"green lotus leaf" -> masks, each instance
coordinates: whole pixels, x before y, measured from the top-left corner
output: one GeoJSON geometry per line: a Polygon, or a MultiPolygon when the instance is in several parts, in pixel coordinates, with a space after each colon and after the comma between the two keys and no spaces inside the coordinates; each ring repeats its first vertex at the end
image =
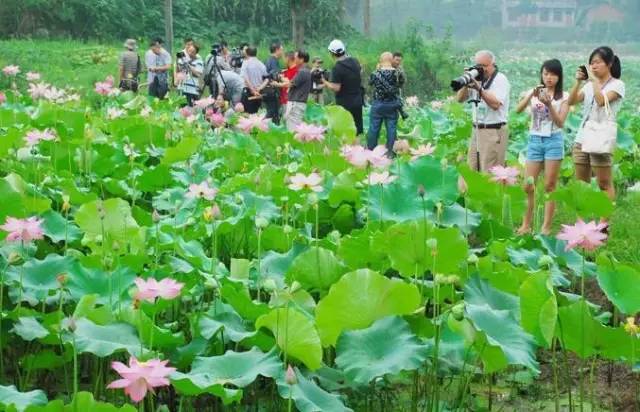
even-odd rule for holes
{"type": "Polygon", "coordinates": [[[618,309],[622,313],[633,315],[640,311],[640,272],[634,268],[614,261],[610,258],[600,255],[597,260],[598,268],[597,277],[600,287],[607,296],[607,297],[618,309]]]}
{"type": "Polygon", "coordinates": [[[358,385],[364,386],[377,377],[383,376],[387,374],[395,374],[407,370],[414,370],[420,367],[427,357],[427,348],[411,331],[406,321],[398,317],[387,317],[375,322],[367,329],[344,332],[337,341],[335,365],[344,370],[346,378],[358,385]]]}
{"type": "Polygon", "coordinates": [[[12,332],[20,336],[23,340],[30,341],[37,339],[43,338],[49,335],[49,331],[45,328],[33,317],[20,317],[13,327],[12,332]]]}
{"type": "Polygon", "coordinates": [[[52,210],[48,210],[41,216],[43,220],[42,227],[45,235],[55,242],[65,241],[68,243],[78,240],[83,236],[77,225],[73,222],[67,220],[59,213],[52,210]]]}
{"type": "Polygon", "coordinates": [[[74,217],[76,222],[85,235],[83,241],[89,243],[94,253],[102,254],[103,248],[112,251],[114,243],[118,243],[122,254],[126,252],[129,246],[132,253],[136,253],[144,249],[144,231],[137,223],[131,213],[131,208],[125,200],[117,198],[111,198],[104,201],[95,201],[83,204],[77,211],[74,217]],[[104,219],[100,217],[99,207],[104,212],[104,219]]]}
{"type": "Polygon", "coordinates": [[[64,336],[65,342],[76,346],[76,350],[80,353],[91,353],[99,357],[107,357],[115,352],[126,351],[133,356],[140,356],[142,347],[135,328],[128,324],[124,323],[115,323],[107,325],[97,325],[87,319],[82,318],[75,321],[75,329],[64,336]]]}
{"type": "Polygon", "coordinates": [[[551,276],[548,272],[539,272],[532,275],[523,282],[520,288],[520,300],[521,322],[524,329],[528,332],[533,335],[539,345],[550,348],[554,336],[557,320],[558,311],[556,298],[554,293],[551,276]]]}
{"type": "Polygon", "coordinates": [[[280,374],[276,381],[278,386],[278,392],[282,398],[287,400],[291,398],[300,412],[323,412],[327,411],[336,412],[353,412],[353,410],[345,406],[339,396],[326,391],[316,384],[313,379],[308,378],[303,375],[298,368],[293,368],[298,382],[294,385],[286,384],[284,372],[280,374]]]}
{"type": "Polygon", "coordinates": [[[356,230],[341,239],[338,247],[337,256],[345,262],[350,269],[355,270],[361,268],[367,268],[383,272],[391,266],[388,257],[385,234],[378,230],[366,229],[356,230]]]}
{"type": "Polygon", "coordinates": [[[318,304],[316,308],[316,323],[323,346],[334,345],[342,331],[367,328],[377,320],[392,315],[403,315],[410,314],[420,306],[420,297],[418,289],[415,285],[408,284],[399,279],[389,279],[377,273],[367,269],[361,269],[344,275],[339,281],[332,286],[328,293],[318,304]]]}
{"type": "Polygon", "coordinates": [[[172,384],[178,392],[184,395],[193,396],[208,393],[221,398],[225,404],[241,401],[243,391],[225,387],[230,385],[240,388],[248,386],[260,375],[267,377],[276,377],[284,367],[274,351],[264,353],[254,347],[250,351],[242,352],[227,351],[224,355],[209,357],[197,357],[194,362],[189,373],[174,372],[170,377],[172,384]]]}
{"type": "Polygon", "coordinates": [[[246,287],[240,283],[235,283],[228,280],[223,280],[220,292],[223,299],[244,319],[253,322],[261,316],[269,312],[269,308],[266,304],[253,301],[246,287]]]}
{"type": "Polygon", "coordinates": [[[51,200],[48,198],[41,195],[34,186],[28,183],[19,175],[15,173],[9,173],[4,179],[21,198],[21,203],[24,208],[25,213],[29,215],[42,213],[50,208],[51,204],[51,200]]]}
{"type": "Polygon", "coordinates": [[[137,408],[131,405],[125,405],[118,407],[112,404],[98,401],[95,400],[92,393],[88,392],[78,392],[75,397],[69,404],[65,405],[62,400],[54,400],[43,406],[31,406],[26,409],[26,412],[71,412],[80,411],[103,412],[136,412],[137,408]]]}
{"type": "Polygon", "coordinates": [[[426,271],[435,269],[436,273],[454,273],[458,272],[460,264],[466,261],[468,254],[468,243],[457,228],[435,228],[429,223],[425,226],[424,222],[408,222],[393,225],[386,232],[388,252],[392,267],[398,270],[405,277],[419,276],[426,271]],[[436,239],[437,245],[435,250],[429,249],[426,244],[428,239],[436,239]]]}
{"type": "Polygon", "coordinates": [[[0,385],[0,406],[2,406],[3,410],[10,411],[14,410],[20,412],[24,411],[30,405],[43,405],[47,403],[47,398],[45,393],[40,390],[35,390],[27,392],[19,392],[14,385],[4,386],[0,385]]]}
{"type": "Polygon", "coordinates": [[[129,302],[131,299],[128,293],[133,284],[136,274],[133,270],[123,265],[110,272],[106,272],[97,268],[86,268],[77,261],[73,261],[66,271],[59,271],[53,274],[54,279],[57,274],[64,273],[68,274],[66,287],[69,291],[72,298],[78,300],[87,295],[94,294],[98,295],[96,303],[106,305],[110,304],[114,306],[129,302]]]}
{"type": "Polygon", "coordinates": [[[164,157],[162,159],[162,164],[167,165],[179,162],[188,160],[193,154],[197,152],[198,148],[200,147],[201,141],[199,138],[191,137],[183,137],[176,146],[167,148],[165,151],[164,157]]]}
{"type": "Polygon", "coordinates": [[[608,217],[614,212],[614,207],[611,201],[604,192],[597,188],[592,187],[590,184],[573,178],[568,184],[559,188],[551,194],[551,199],[563,204],[569,210],[573,211],[576,215],[585,219],[598,219],[602,217],[608,217]]]}
{"type": "Polygon", "coordinates": [[[299,282],[305,289],[312,290],[326,290],[337,281],[346,271],[346,269],[330,250],[315,246],[309,248],[297,256],[293,261],[286,274],[286,281],[290,284],[294,281],[299,282]]]}
{"type": "Polygon", "coordinates": [[[220,332],[226,338],[234,342],[239,342],[251,336],[255,335],[255,331],[253,331],[251,325],[243,319],[233,310],[218,312],[212,316],[206,315],[201,317],[198,323],[198,327],[202,336],[209,340],[220,332]]]}
{"type": "MultiPolygon", "coordinates": [[[[23,288],[22,295],[22,300],[27,302],[33,306],[51,296],[51,291],[59,290],[60,285],[56,278],[60,274],[68,273],[72,267],[73,258],[50,254],[42,260],[33,259],[26,262],[20,267],[12,266],[8,269],[5,281],[10,280],[16,284],[20,283],[21,276],[23,288]]],[[[10,295],[17,301],[20,295],[18,286],[10,291],[10,295]]]]}
{"type": "Polygon", "coordinates": [[[267,314],[262,316],[256,320],[255,324],[256,330],[264,327],[270,330],[276,339],[277,345],[289,356],[299,360],[305,364],[309,369],[314,370],[321,367],[322,357],[322,347],[320,339],[312,318],[307,317],[306,315],[294,308],[279,308],[273,310],[267,314]]]}
{"type": "Polygon", "coordinates": [[[137,188],[144,192],[153,192],[170,186],[175,183],[171,174],[169,167],[163,164],[158,165],[158,166],[144,170],[137,180],[137,188]]]}
{"type": "Polygon", "coordinates": [[[327,106],[325,109],[326,118],[328,125],[329,132],[339,139],[350,141],[354,140],[356,136],[356,129],[353,117],[347,110],[340,106],[327,106]]]}
{"type": "Polygon", "coordinates": [[[153,349],[171,349],[185,344],[185,340],[182,332],[173,333],[168,329],[162,328],[158,325],[153,323],[152,319],[139,309],[135,310],[130,307],[127,307],[118,313],[118,319],[133,326],[137,332],[140,338],[145,345],[150,345],[153,338],[153,349]]]}
{"type": "Polygon", "coordinates": [[[467,283],[464,289],[467,315],[474,325],[476,329],[485,333],[489,345],[500,348],[509,363],[528,367],[535,372],[539,371],[537,362],[535,358],[535,346],[533,337],[520,327],[519,316],[520,309],[517,297],[495,289],[486,281],[474,276],[467,283]]]}

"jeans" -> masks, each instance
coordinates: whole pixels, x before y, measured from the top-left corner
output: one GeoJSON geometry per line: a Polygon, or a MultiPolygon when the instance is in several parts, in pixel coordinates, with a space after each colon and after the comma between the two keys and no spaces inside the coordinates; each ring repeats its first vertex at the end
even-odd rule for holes
{"type": "Polygon", "coordinates": [[[387,133],[386,147],[389,152],[393,151],[394,142],[395,142],[397,134],[397,123],[399,115],[398,110],[400,106],[399,101],[384,101],[374,100],[371,106],[369,117],[370,117],[370,123],[367,140],[367,147],[371,150],[377,146],[380,133],[383,121],[385,125],[387,133]]]}
{"type": "Polygon", "coordinates": [[[541,136],[530,134],[529,141],[527,148],[527,160],[537,162],[543,162],[546,160],[562,160],[564,157],[564,136],[562,132],[556,132],[547,137],[548,136],[541,136]]]}

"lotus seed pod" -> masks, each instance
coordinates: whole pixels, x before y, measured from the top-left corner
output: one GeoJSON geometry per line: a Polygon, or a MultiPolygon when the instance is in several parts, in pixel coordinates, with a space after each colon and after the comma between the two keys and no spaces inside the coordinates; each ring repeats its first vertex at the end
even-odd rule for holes
{"type": "Polygon", "coordinates": [[[152,213],[152,219],[154,223],[158,223],[161,219],[161,217],[160,215],[156,209],[154,209],[152,213]]]}
{"type": "Polygon", "coordinates": [[[441,162],[441,166],[443,170],[447,168],[448,166],[448,162],[447,158],[442,158],[440,164],[441,162]]]}
{"type": "Polygon", "coordinates": [[[446,283],[447,278],[448,277],[442,274],[436,274],[434,278],[434,282],[437,284],[441,284],[446,283]]]}
{"type": "Polygon", "coordinates": [[[429,249],[433,250],[437,248],[438,242],[436,238],[429,238],[428,240],[427,238],[426,244],[429,249]]]}
{"type": "Polygon", "coordinates": [[[277,285],[275,281],[271,278],[269,278],[263,282],[263,289],[269,292],[271,292],[275,290],[277,290],[277,285]]]}
{"type": "Polygon", "coordinates": [[[338,243],[339,242],[341,237],[341,233],[337,230],[334,230],[328,234],[327,237],[328,239],[334,243],[338,243]]]}
{"type": "Polygon", "coordinates": [[[266,228],[269,224],[269,222],[266,218],[259,216],[255,218],[255,224],[257,228],[262,229],[266,228]]]}
{"type": "Polygon", "coordinates": [[[468,256],[467,261],[469,264],[476,265],[478,264],[479,260],[478,256],[476,254],[472,254],[468,256]]]}
{"type": "Polygon", "coordinates": [[[318,201],[319,201],[318,197],[316,193],[310,193],[308,196],[308,200],[309,204],[313,205],[317,205],[318,201]]]}
{"type": "Polygon", "coordinates": [[[464,304],[465,303],[461,302],[451,308],[451,312],[455,320],[459,321],[463,320],[464,316],[464,304]]]}
{"type": "Polygon", "coordinates": [[[292,294],[296,292],[301,289],[302,289],[302,285],[297,281],[293,281],[289,289],[290,293],[292,294]]]}
{"type": "Polygon", "coordinates": [[[9,264],[13,264],[18,263],[21,259],[21,255],[16,252],[10,252],[9,256],[8,257],[8,262],[9,264]]]}
{"type": "Polygon", "coordinates": [[[287,224],[283,226],[283,231],[285,234],[289,234],[293,231],[293,227],[287,224]]]}

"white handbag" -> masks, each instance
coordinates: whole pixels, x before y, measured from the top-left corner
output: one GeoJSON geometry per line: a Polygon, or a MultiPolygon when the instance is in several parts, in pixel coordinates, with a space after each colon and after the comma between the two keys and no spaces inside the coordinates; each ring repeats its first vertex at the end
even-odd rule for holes
{"type": "Polygon", "coordinates": [[[617,130],[617,123],[615,117],[612,113],[606,92],[604,92],[605,108],[606,117],[604,120],[588,118],[581,129],[579,135],[581,142],[581,149],[583,153],[602,154],[612,154],[616,148],[617,130]]]}

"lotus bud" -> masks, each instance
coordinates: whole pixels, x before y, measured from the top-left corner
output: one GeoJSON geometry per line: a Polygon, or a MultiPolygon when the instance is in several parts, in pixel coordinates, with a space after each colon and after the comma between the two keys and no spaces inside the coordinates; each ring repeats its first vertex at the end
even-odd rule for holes
{"type": "Polygon", "coordinates": [[[426,242],[427,247],[432,250],[437,249],[438,242],[436,238],[428,238],[426,242]]]}
{"type": "Polygon", "coordinates": [[[219,286],[217,281],[214,279],[208,278],[210,279],[206,279],[204,283],[205,288],[209,290],[216,290],[218,287],[219,286]]]}
{"type": "Polygon", "coordinates": [[[120,246],[119,242],[115,241],[112,244],[112,248],[114,251],[118,251],[120,250],[120,246]]]}
{"type": "Polygon", "coordinates": [[[282,148],[281,146],[277,146],[276,148],[276,152],[277,154],[281,154],[282,152],[282,148]]]}
{"type": "Polygon", "coordinates": [[[465,307],[463,302],[459,302],[459,303],[455,305],[451,308],[451,312],[455,320],[460,321],[464,318],[464,311],[465,307]]]}
{"type": "Polygon", "coordinates": [[[459,276],[455,275],[451,275],[447,277],[447,283],[450,284],[455,284],[459,283],[460,279],[459,276]]]}
{"type": "Polygon", "coordinates": [[[61,323],[61,327],[64,331],[65,330],[72,332],[75,331],[77,327],[75,318],[73,317],[68,317],[64,319],[63,319],[61,323]]]}
{"type": "Polygon", "coordinates": [[[97,205],[97,210],[98,216],[101,220],[105,218],[106,214],[102,201],[99,201],[97,205]]]}
{"type": "Polygon", "coordinates": [[[448,277],[442,274],[436,274],[434,277],[434,282],[437,284],[441,284],[446,283],[447,278],[448,277]]]}
{"type": "Polygon", "coordinates": [[[10,252],[9,256],[8,257],[8,262],[9,264],[13,264],[18,263],[21,259],[21,255],[16,252],[10,252]]]}
{"type": "Polygon", "coordinates": [[[160,215],[156,209],[154,209],[152,213],[152,219],[154,223],[158,223],[161,219],[161,217],[160,215]]]}
{"type": "Polygon", "coordinates": [[[70,203],[70,197],[67,195],[63,195],[62,197],[63,203],[61,207],[61,209],[63,212],[67,212],[69,211],[71,206],[70,203]]]}
{"type": "Polygon", "coordinates": [[[296,376],[295,372],[291,366],[292,365],[288,365],[285,375],[285,381],[289,386],[295,385],[299,382],[296,376]]]}
{"type": "Polygon", "coordinates": [[[213,218],[213,214],[212,207],[210,206],[208,207],[206,207],[203,212],[203,218],[205,222],[211,222],[213,218]]]}
{"type": "Polygon", "coordinates": [[[67,280],[67,276],[65,273],[61,273],[56,276],[56,279],[60,286],[64,286],[66,284],[67,280]]]}
{"type": "Polygon", "coordinates": [[[341,235],[339,231],[338,230],[334,230],[328,234],[327,237],[328,239],[334,243],[338,243],[340,241],[341,235]]]}
{"type": "Polygon", "coordinates": [[[235,203],[239,204],[243,203],[244,199],[243,198],[240,194],[235,194],[234,199],[235,203]]]}
{"type": "Polygon", "coordinates": [[[280,201],[283,203],[285,203],[289,201],[289,197],[287,196],[282,196],[281,198],[280,196],[280,201]]]}
{"type": "Polygon", "coordinates": [[[258,229],[262,229],[266,228],[269,224],[269,221],[265,218],[261,216],[259,216],[255,218],[255,224],[258,229]]]}
{"type": "Polygon", "coordinates": [[[103,258],[103,262],[106,268],[111,268],[113,264],[113,259],[111,256],[107,256],[103,258]]]}
{"type": "Polygon", "coordinates": [[[191,217],[189,217],[186,221],[186,225],[189,226],[191,226],[195,224],[196,222],[195,218],[191,217]]]}
{"type": "Polygon", "coordinates": [[[424,197],[426,193],[425,188],[423,184],[419,184],[417,190],[418,196],[422,198],[424,198],[424,197]]]}
{"type": "Polygon", "coordinates": [[[479,261],[479,259],[477,255],[476,254],[472,254],[468,256],[467,260],[468,264],[475,265],[477,265],[479,261]]]}
{"type": "Polygon", "coordinates": [[[542,255],[538,260],[538,265],[542,267],[549,267],[553,265],[554,261],[554,260],[551,256],[547,255],[542,255]]]}
{"type": "Polygon", "coordinates": [[[301,210],[303,206],[301,204],[297,203],[296,203],[293,205],[294,209],[301,210]]]}
{"type": "Polygon", "coordinates": [[[448,165],[448,161],[447,158],[442,158],[440,163],[443,170],[447,169],[448,165]]]}
{"type": "Polygon", "coordinates": [[[308,196],[308,200],[309,204],[314,205],[312,206],[317,206],[318,200],[319,200],[317,194],[315,193],[310,193],[308,196]]]}

